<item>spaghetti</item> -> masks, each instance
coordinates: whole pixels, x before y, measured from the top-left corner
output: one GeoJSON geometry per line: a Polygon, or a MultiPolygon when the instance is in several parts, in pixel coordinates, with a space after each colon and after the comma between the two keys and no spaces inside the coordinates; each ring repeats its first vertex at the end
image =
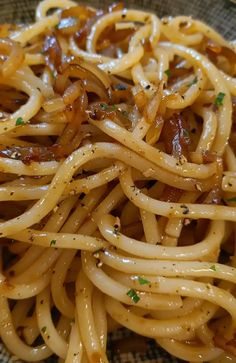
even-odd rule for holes
{"type": "Polygon", "coordinates": [[[126,9],[120,2],[100,11],[68,0],[44,0],[37,7],[35,24],[27,25],[2,24],[0,28],[0,202],[0,266],[0,337],[12,354],[25,361],[42,361],[53,355],[61,362],[108,363],[106,352],[108,332],[125,327],[142,336],[154,339],[158,345],[178,358],[193,362],[236,360],[236,299],[235,295],[236,273],[235,247],[236,193],[236,58],[235,47],[206,24],[185,16],[160,18],[148,12],[126,9]]]}

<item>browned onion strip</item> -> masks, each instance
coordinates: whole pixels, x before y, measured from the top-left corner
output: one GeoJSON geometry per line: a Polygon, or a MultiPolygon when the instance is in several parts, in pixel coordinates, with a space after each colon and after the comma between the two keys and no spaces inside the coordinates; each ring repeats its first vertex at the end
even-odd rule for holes
{"type": "Polygon", "coordinates": [[[107,96],[107,94],[102,87],[98,84],[90,80],[85,80],[83,81],[85,89],[87,92],[91,92],[97,94],[98,97],[103,101],[108,102],[109,100],[107,96]]]}
{"type": "Polygon", "coordinates": [[[62,50],[55,34],[49,36],[47,36],[45,40],[43,50],[45,54],[45,57],[46,63],[51,70],[52,72],[57,71],[59,71],[62,63],[62,50]]]}
{"type": "Polygon", "coordinates": [[[63,35],[65,36],[67,35],[71,35],[75,33],[79,30],[80,26],[80,24],[79,19],[78,19],[74,17],[67,17],[69,18],[65,18],[61,19],[57,27],[58,32],[63,35]]]}
{"type": "Polygon", "coordinates": [[[236,355],[236,341],[235,336],[234,334],[234,338],[230,340],[226,339],[224,336],[220,335],[215,335],[214,340],[215,346],[220,348],[224,350],[224,351],[233,354],[235,357],[236,355]]]}
{"type": "Polygon", "coordinates": [[[3,109],[11,113],[14,112],[22,105],[27,101],[27,96],[24,94],[14,89],[13,89],[6,87],[0,87],[0,104],[2,108],[3,109]]]}
{"type": "Polygon", "coordinates": [[[189,150],[190,140],[188,130],[188,126],[184,117],[180,114],[174,114],[169,119],[165,120],[161,136],[165,144],[166,149],[167,153],[171,154],[179,159],[183,156],[188,159],[189,155],[189,150]]]}
{"type": "Polygon", "coordinates": [[[61,13],[61,17],[62,19],[70,17],[75,17],[79,19],[86,20],[86,19],[96,15],[96,11],[89,7],[81,5],[77,5],[63,10],[61,13]]]}
{"type": "Polygon", "coordinates": [[[162,131],[162,129],[164,124],[164,120],[162,116],[157,114],[154,121],[151,126],[147,133],[146,138],[146,142],[150,144],[152,144],[156,142],[159,138],[162,131]]]}
{"type": "Polygon", "coordinates": [[[20,160],[25,164],[29,164],[33,161],[38,162],[42,162],[56,160],[60,160],[60,159],[65,157],[70,154],[70,150],[67,150],[65,146],[63,147],[60,145],[56,145],[55,143],[55,145],[47,147],[48,146],[43,146],[21,147],[14,147],[10,149],[1,150],[0,152],[0,156],[5,158],[9,158],[13,159],[20,160]]]}
{"type": "Polygon", "coordinates": [[[69,86],[68,82],[69,78],[74,78],[87,81],[91,81],[91,83],[97,84],[98,87],[103,90],[102,92],[105,97],[105,99],[109,99],[111,91],[110,89],[110,85],[106,79],[106,76],[101,76],[101,72],[96,66],[92,66],[88,63],[76,58],[69,62],[65,63],[61,66],[60,73],[57,78],[55,82],[55,90],[59,93],[63,93],[66,87],[69,86]]]}
{"type": "Polygon", "coordinates": [[[230,63],[235,64],[236,62],[236,54],[234,50],[228,47],[219,45],[219,44],[214,41],[209,39],[206,44],[206,51],[209,56],[214,58],[215,57],[220,55],[223,56],[228,59],[230,63]]]}
{"type": "Polygon", "coordinates": [[[161,200],[167,202],[174,202],[172,203],[178,202],[180,198],[183,193],[183,191],[182,190],[166,185],[168,186],[165,186],[163,193],[160,199],[161,200]]]}
{"type": "Polygon", "coordinates": [[[66,105],[72,104],[81,94],[82,90],[81,91],[82,85],[80,80],[78,80],[71,84],[65,91],[63,95],[63,101],[65,104],[66,105]]]}
{"type": "Polygon", "coordinates": [[[232,102],[233,110],[232,117],[233,123],[236,123],[236,96],[232,97],[232,102]]]}
{"type": "Polygon", "coordinates": [[[80,61],[80,66],[89,71],[97,77],[103,85],[104,85],[105,89],[109,89],[111,86],[111,81],[108,75],[95,65],[91,63],[87,62],[83,60],[80,61]]]}
{"type": "Polygon", "coordinates": [[[9,39],[0,38],[0,53],[3,54],[7,54],[7,59],[0,66],[0,73],[1,73],[3,77],[9,77],[10,75],[14,74],[17,69],[22,65],[24,58],[24,54],[23,50],[18,44],[13,41],[9,39]]]}
{"type": "MultiPolygon", "coordinates": [[[[89,14],[87,13],[81,20],[81,16],[80,18],[81,22],[81,26],[79,30],[75,33],[74,38],[75,41],[79,47],[84,47],[86,42],[87,37],[89,34],[93,25],[104,13],[103,11],[99,11],[95,12],[94,10],[93,14],[89,14]]],[[[73,7],[74,10],[77,7],[73,7]]]]}
{"type": "Polygon", "coordinates": [[[154,121],[156,117],[158,110],[160,104],[163,96],[163,90],[164,82],[161,82],[161,83],[158,88],[154,95],[148,103],[144,110],[144,115],[148,123],[152,124],[154,121]]]}
{"type": "Polygon", "coordinates": [[[217,161],[217,171],[215,177],[215,182],[213,183],[211,191],[208,194],[206,198],[204,201],[205,204],[216,204],[218,205],[222,203],[222,199],[223,195],[222,187],[223,167],[223,163],[221,158],[218,158],[217,161]]]}
{"type": "Polygon", "coordinates": [[[91,63],[78,58],[74,58],[70,63],[72,67],[71,68],[72,73],[71,76],[73,76],[73,73],[74,67],[79,67],[80,71],[83,71],[79,74],[81,74],[81,79],[84,79],[93,81],[100,84],[104,89],[104,90],[107,94],[107,97],[109,97],[110,93],[111,82],[107,74],[99,69],[97,66],[91,63]]]}

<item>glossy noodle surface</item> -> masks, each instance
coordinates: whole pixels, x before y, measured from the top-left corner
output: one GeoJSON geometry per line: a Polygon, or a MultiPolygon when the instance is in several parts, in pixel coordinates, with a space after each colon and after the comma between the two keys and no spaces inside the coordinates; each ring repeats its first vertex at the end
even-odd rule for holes
{"type": "Polygon", "coordinates": [[[34,24],[27,25],[5,24],[0,25],[0,304],[0,337],[11,353],[22,360],[32,362],[43,361],[52,355],[64,363],[107,363],[107,334],[124,327],[146,338],[150,338],[172,355],[189,362],[236,362],[236,357],[236,72],[236,47],[204,22],[184,16],[160,18],[149,12],[126,9],[121,2],[100,10],[80,5],[70,0],[44,0],[37,6],[34,24]]]}

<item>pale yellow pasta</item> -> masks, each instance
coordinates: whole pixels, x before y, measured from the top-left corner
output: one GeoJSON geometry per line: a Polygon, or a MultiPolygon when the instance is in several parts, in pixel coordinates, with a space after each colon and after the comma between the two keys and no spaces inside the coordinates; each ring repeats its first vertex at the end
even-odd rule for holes
{"type": "Polygon", "coordinates": [[[43,362],[52,356],[60,363],[108,363],[109,333],[125,327],[133,332],[132,343],[138,353],[141,348],[135,334],[151,339],[172,355],[185,361],[222,363],[235,361],[236,307],[236,248],[236,132],[236,59],[235,46],[207,24],[187,16],[166,17],[161,19],[148,11],[129,9],[120,3],[111,5],[102,11],[70,0],[43,0],[38,4],[34,23],[6,28],[7,36],[0,39],[0,317],[0,338],[15,359],[31,362],[43,362]]]}

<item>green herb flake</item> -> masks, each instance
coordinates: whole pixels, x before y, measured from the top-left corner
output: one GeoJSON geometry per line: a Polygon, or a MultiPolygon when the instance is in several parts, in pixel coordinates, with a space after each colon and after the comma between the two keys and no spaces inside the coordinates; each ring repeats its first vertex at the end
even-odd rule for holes
{"type": "Polygon", "coordinates": [[[129,118],[129,113],[127,111],[123,110],[121,111],[122,115],[126,118],[129,118]]]}
{"type": "Polygon", "coordinates": [[[117,110],[117,106],[115,105],[111,105],[110,107],[109,105],[109,109],[113,111],[117,110]]]}
{"type": "Polygon", "coordinates": [[[24,122],[22,117],[18,117],[15,124],[17,126],[25,125],[25,122],[24,122]]]}
{"type": "Polygon", "coordinates": [[[219,92],[215,99],[214,104],[218,107],[223,105],[223,101],[225,96],[225,93],[221,92],[219,92]]]}
{"type": "Polygon", "coordinates": [[[57,71],[53,71],[51,72],[53,79],[56,79],[57,75],[57,71]]]}
{"type": "Polygon", "coordinates": [[[211,269],[209,270],[216,271],[216,267],[217,266],[213,265],[209,268],[211,269]]]}
{"type": "Polygon", "coordinates": [[[231,198],[225,200],[227,201],[230,202],[236,202],[236,197],[231,198]]]}
{"type": "Polygon", "coordinates": [[[165,70],[164,72],[167,76],[169,79],[171,75],[171,70],[169,69],[165,70]]]}
{"type": "Polygon", "coordinates": [[[134,303],[139,303],[137,302],[141,299],[140,298],[137,294],[137,293],[134,289],[130,289],[127,293],[126,295],[130,297],[134,303]]]}
{"type": "Polygon", "coordinates": [[[51,240],[50,245],[51,246],[55,246],[56,244],[56,240],[51,240]]]}
{"type": "Polygon", "coordinates": [[[198,82],[198,77],[197,76],[186,86],[190,87],[198,82]]]}
{"type": "Polygon", "coordinates": [[[109,107],[107,104],[103,103],[101,103],[100,106],[102,110],[107,110],[109,107]]]}
{"type": "Polygon", "coordinates": [[[46,327],[45,325],[41,330],[42,333],[46,333],[47,328],[46,327]]]}
{"type": "Polygon", "coordinates": [[[115,111],[117,110],[117,106],[115,105],[108,105],[104,103],[100,103],[100,108],[105,111],[115,111]]]}
{"type": "Polygon", "coordinates": [[[183,134],[184,138],[189,138],[189,131],[187,129],[183,129],[183,134]]]}
{"type": "Polygon", "coordinates": [[[139,284],[142,285],[150,284],[150,281],[139,276],[138,279],[139,284]]]}

